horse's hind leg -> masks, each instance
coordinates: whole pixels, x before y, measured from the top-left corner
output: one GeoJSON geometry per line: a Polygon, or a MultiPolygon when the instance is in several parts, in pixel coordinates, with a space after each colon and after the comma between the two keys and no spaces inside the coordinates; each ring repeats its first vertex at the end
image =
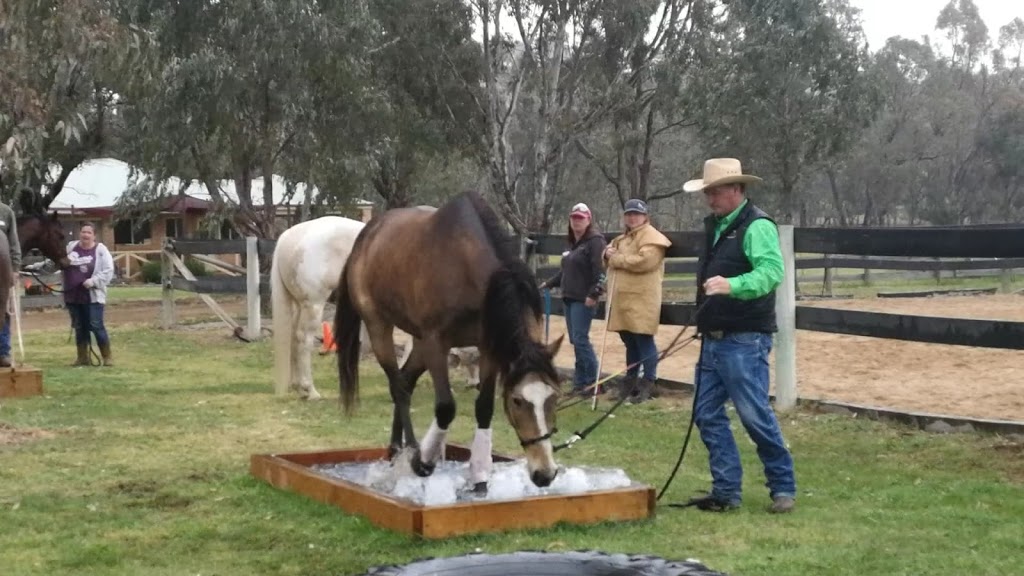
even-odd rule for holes
{"type": "Polygon", "coordinates": [[[323,304],[301,305],[297,321],[295,340],[297,344],[293,359],[295,367],[294,372],[296,380],[294,384],[302,397],[311,400],[320,400],[321,396],[314,386],[312,375],[312,357],[315,346],[315,336],[322,323],[323,304]]]}
{"type": "MultiPolygon", "coordinates": [[[[399,369],[394,342],[394,327],[390,325],[381,325],[364,321],[367,328],[372,349],[389,383],[389,390],[393,403],[393,420],[391,442],[388,450],[389,458],[394,457],[406,445],[416,446],[413,432],[410,412],[411,396],[411,389],[406,383],[404,371],[399,369]]],[[[407,367],[415,354],[411,354],[405,363],[407,367]]]]}
{"type": "MultiPolygon", "coordinates": [[[[404,360],[400,370],[405,392],[410,400],[420,376],[425,372],[426,368],[415,342],[414,339],[410,338],[404,360]]],[[[389,458],[393,457],[404,445],[404,427],[399,412],[398,402],[395,402],[393,410],[393,418],[391,444],[389,448],[389,458]]],[[[396,395],[392,394],[393,401],[396,395]]]]}

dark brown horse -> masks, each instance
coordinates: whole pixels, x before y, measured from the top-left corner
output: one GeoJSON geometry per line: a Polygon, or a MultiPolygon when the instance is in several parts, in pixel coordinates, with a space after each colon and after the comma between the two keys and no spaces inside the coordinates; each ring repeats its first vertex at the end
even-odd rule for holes
{"type": "Polygon", "coordinates": [[[340,393],[347,413],[358,398],[359,324],[364,322],[374,353],[388,380],[394,407],[389,455],[393,456],[404,447],[411,447],[411,468],[422,477],[430,475],[445,444],[445,438],[456,411],[448,374],[448,351],[454,347],[477,346],[481,354],[479,392],[475,403],[476,429],[470,461],[471,481],[477,489],[485,489],[491,466],[491,428],[497,380],[501,382],[504,411],[525,450],[529,475],[536,486],[548,486],[558,474],[550,439],[554,432],[559,380],[552,361],[562,341],[560,337],[549,346],[544,344],[541,296],[532,272],[519,257],[515,240],[503,231],[497,216],[478,194],[470,192],[459,195],[439,209],[424,207],[393,209],[371,220],[357,238],[339,281],[334,332],[337,344],[340,393]],[[410,400],[417,380],[425,371],[429,371],[435,390],[435,418],[421,445],[416,440],[410,415],[410,400]],[[393,337],[395,326],[412,335],[414,345],[403,366],[398,366],[393,337]]]}
{"type": "Polygon", "coordinates": [[[17,225],[21,251],[23,255],[33,249],[37,249],[46,257],[58,264],[62,269],[69,265],[66,249],[66,245],[69,240],[66,233],[57,217],[56,213],[50,214],[25,214],[17,218],[17,225]]]}

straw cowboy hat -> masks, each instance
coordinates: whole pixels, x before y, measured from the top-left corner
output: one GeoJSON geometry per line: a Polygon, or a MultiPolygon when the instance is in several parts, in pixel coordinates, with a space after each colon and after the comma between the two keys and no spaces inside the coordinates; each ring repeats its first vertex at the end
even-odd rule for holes
{"type": "Polygon", "coordinates": [[[707,160],[704,164],[703,178],[688,181],[683,185],[683,190],[688,193],[697,192],[720,185],[736,183],[763,183],[761,178],[748,174],[743,174],[740,160],[731,158],[716,158],[707,160]]]}

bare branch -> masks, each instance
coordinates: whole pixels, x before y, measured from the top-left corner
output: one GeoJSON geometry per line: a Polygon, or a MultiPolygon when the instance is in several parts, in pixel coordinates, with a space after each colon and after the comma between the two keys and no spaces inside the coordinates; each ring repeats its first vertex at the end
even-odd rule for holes
{"type": "Polygon", "coordinates": [[[619,186],[619,181],[607,169],[593,153],[589,151],[579,138],[574,138],[574,142],[578,151],[586,158],[592,162],[602,173],[608,182],[617,187],[619,186]]]}

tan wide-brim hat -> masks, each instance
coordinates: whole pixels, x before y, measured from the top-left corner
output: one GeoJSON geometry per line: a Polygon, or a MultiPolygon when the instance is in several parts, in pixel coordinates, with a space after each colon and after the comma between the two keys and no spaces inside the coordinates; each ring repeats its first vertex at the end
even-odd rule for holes
{"type": "Polygon", "coordinates": [[[700,192],[708,188],[726,184],[739,183],[763,183],[762,179],[756,176],[743,173],[740,160],[732,158],[714,158],[706,161],[704,165],[703,178],[687,181],[683,186],[683,190],[689,193],[700,192]]]}

